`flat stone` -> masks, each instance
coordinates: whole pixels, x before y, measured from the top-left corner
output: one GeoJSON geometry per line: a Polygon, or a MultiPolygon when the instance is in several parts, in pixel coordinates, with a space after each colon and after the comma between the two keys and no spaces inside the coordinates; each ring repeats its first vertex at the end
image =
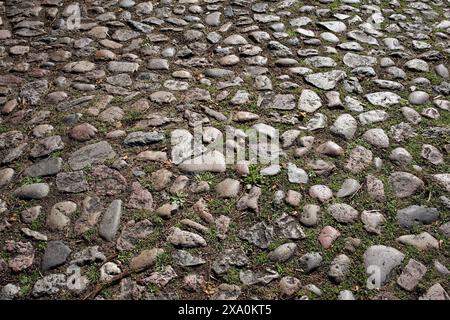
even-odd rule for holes
{"type": "Polygon", "coordinates": [[[351,206],[344,203],[335,203],[337,204],[333,204],[328,207],[328,211],[332,217],[341,223],[351,223],[355,221],[358,217],[358,211],[351,207],[351,206]]]}
{"type": "Polygon", "coordinates": [[[55,204],[51,209],[50,213],[47,217],[47,222],[46,220],[47,225],[51,230],[55,230],[57,231],[66,229],[70,224],[71,221],[70,216],[76,211],[77,207],[76,203],[69,201],[63,201],[55,204]]]}
{"type": "Polygon", "coordinates": [[[311,113],[314,112],[319,109],[322,105],[320,97],[313,91],[308,89],[304,89],[301,94],[299,99],[298,106],[300,110],[311,113]]]}
{"type": "Polygon", "coordinates": [[[450,296],[449,295],[442,286],[441,284],[437,283],[436,283],[428,289],[426,293],[423,296],[419,297],[419,300],[450,300],[450,296]]]}
{"type": "Polygon", "coordinates": [[[207,245],[207,244],[203,237],[195,233],[190,232],[182,230],[176,227],[174,227],[166,240],[175,246],[184,248],[203,247],[207,245]]]}
{"type": "Polygon", "coordinates": [[[216,185],[216,191],[219,197],[222,198],[236,198],[240,190],[240,181],[228,178],[216,185]]]}
{"type": "Polygon", "coordinates": [[[346,77],[346,73],[342,71],[338,70],[333,70],[335,71],[332,71],[321,73],[310,74],[305,76],[305,81],[320,89],[327,90],[331,90],[335,88],[340,81],[346,77]]]}
{"type": "Polygon", "coordinates": [[[250,242],[251,243],[262,249],[266,249],[272,241],[273,237],[273,227],[267,225],[263,222],[260,222],[245,230],[240,229],[239,233],[239,237],[250,242]]]}
{"type": "Polygon", "coordinates": [[[439,244],[438,240],[433,237],[433,236],[426,232],[422,232],[422,233],[415,235],[405,235],[401,236],[396,239],[400,243],[413,246],[419,250],[439,249],[439,244]]]}
{"type": "Polygon", "coordinates": [[[57,174],[56,179],[56,184],[58,191],[70,193],[77,193],[84,192],[89,190],[89,185],[86,179],[83,171],[74,171],[72,172],[62,172],[57,174]]]}
{"type": "Polygon", "coordinates": [[[345,180],[344,181],[341,187],[338,191],[336,195],[338,197],[346,197],[351,195],[358,191],[361,187],[360,183],[357,180],[349,178],[345,180]]]}
{"type": "Polygon", "coordinates": [[[397,213],[397,219],[402,227],[406,228],[410,228],[416,225],[429,224],[433,223],[439,219],[439,211],[435,208],[424,206],[413,205],[400,210],[397,213]]]}
{"type": "Polygon", "coordinates": [[[79,170],[84,168],[93,164],[100,164],[115,157],[116,154],[109,143],[105,141],[101,141],[96,143],[85,146],[79,149],[71,154],[68,161],[70,166],[74,170],[79,170]]]}
{"type": "Polygon", "coordinates": [[[397,279],[397,284],[404,289],[408,291],[413,291],[425,274],[427,270],[426,266],[419,262],[411,258],[408,263],[403,270],[401,275],[397,279]]]}
{"type": "Polygon", "coordinates": [[[372,93],[365,95],[365,97],[372,105],[376,106],[380,106],[386,108],[400,103],[401,97],[398,95],[394,93],[390,92],[374,92],[376,93],[372,93]]]}
{"type": "Polygon", "coordinates": [[[34,199],[41,199],[46,198],[50,191],[50,188],[48,184],[44,183],[35,183],[33,184],[25,185],[17,189],[13,192],[13,195],[21,199],[29,200],[34,199]]]}
{"type": "Polygon", "coordinates": [[[64,264],[71,252],[71,249],[65,244],[61,241],[49,241],[42,260],[42,265],[41,263],[42,270],[46,271],[57,267],[64,264]]]}
{"type": "Polygon", "coordinates": [[[415,194],[424,190],[424,182],[417,177],[407,172],[394,172],[389,176],[389,181],[392,185],[395,195],[399,198],[404,198],[409,197],[415,194]]]}
{"type": "Polygon", "coordinates": [[[339,231],[331,226],[325,226],[321,231],[318,239],[324,249],[329,249],[332,245],[332,244],[341,234],[339,231]]]}
{"type": "Polygon", "coordinates": [[[141,271],[149,268],[155,264],[157,260],[158,256],[159,256],[164,253],[164,250],[160,248],[152,248],[154,249],[149,249],[143,250],[140,254],[133,258],[132,259],[130,263],[130,269],[134,271],[141,271]]]}
{"type": "Polygon", "coordinates": [[[357,128],[357,121],[349,114],[343,114],[338,117],[330,128],[331,132],[339,136],[341,136],[348,140],[352,139],[356,132],[357,128]]]}
{"type": "Polygon", "coordinates": [[[404,259],[405,255],[396,249],[382,245],[373,245],[368,248],[365,252],[363,257],[364,259],[364,264],[367,270],[370,274],[379,275],[379,283],[373,283],[374,286],[383,286],[391,278],[395,271],[400,265],[404,259]]]}
{"type": "Polygon", "coordinates": [[[112,201],[109,206],[106,210],[103,216],[99,226],[99,235],[107,241],[113,241],[118,230],[119,229],[122,212],[122,200],[117,199],[112,201]]]}
{"type": "Polygon", "coordinates": [[[136,131],[138,132],[133,132],[128,134],[124,141],[124,144],[128,146],[135,146],[151,144],[160,142],[164,140],[164,133],[156,132],[157,131],[152,132],[148,132],[136,131]]]}

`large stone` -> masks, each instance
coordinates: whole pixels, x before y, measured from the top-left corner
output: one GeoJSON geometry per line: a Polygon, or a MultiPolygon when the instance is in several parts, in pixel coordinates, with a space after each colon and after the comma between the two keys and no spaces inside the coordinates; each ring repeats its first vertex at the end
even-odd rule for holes
{"type": "Polygon", "coordinates": [[[58,157],[49,157],[49,158],[41,160],[28,167],[24,170],[24,174],[31,177],[47,176],[57,174],[62,168],[63,162],[62,158],[58,157]]]}
{"type": "Polygon", "coordinates": [[[344,203],[337,203],[329,206],[328,209],[329,214],[337,221],[341,223],[351,223],[355,221],[358,217],[358,211],[349,205],[344,203]]]}
{"type": "Polygon", "coordinates": [[[422,233],[414,235],[415,234],[399,236],[396,240],[399,242],[406,245],[410,245],[421,251],[432,249],[439,249],[439,241],[427,232],[422,232],[422,233]]]}
{"type": "Polygon", "coordinates": [[[408,228],[412,228],[413,226],[425,224],[431,224],[439,219],[439,212],[436,208],[424,206],[412,205],[403,209],[402,209],[397,212],[397,219],[399,223],[402,227],[408,228]]]}
{"type": "Polygon", "coordinates": [[[427,270],[426,266],[419,262],[411,258],[408,263],[403,270],[401,275],[397,279],[397,284],[404,289],[408,291],[413,291],[414,289],[425,274],[427,270]]]}
{"type": "Polygon", "coordinates": [[[59,173],[56,177],[56,184],[58,191],[62,192],[73,193],[77,193],[84,192],[89,190],[89,185],[87,182],[83,171],[75,171],[71,172],[63,172],[59,173]]]}
{"type": "Polygon", "coordinates": [[[46,197],[49,193],[50,189],[48,184],[44,183],[33,183],[35,184],[30,184],[20,187],[13,192],[13,195],[21,199],[29,200],[34,199],[41,199],[46,197]]]}
{"type": "Polygon", "coordinates": [[[349,114],[342,114],[336,119],[334,123],[330,128],[331,132],[339,136],[341,136],[348,140],[351,140],[355,134],[357,129],[357,121],[349,114]]]}
{"type": "Polygon", "coordinates": [[[319,109],[322,105],[321,98],[313,91],[308,89],[304,89],[301,94],[299,99],[298,106],[301,111],[312,113],[319,109]]]}
{"type": "Polygon", "coordinates": [[[239,232],[239,237],[250,242],[251,243],[262,249],[267,249],[273,239],[274,231],[272,226],[267,226],[264,222],[260,222],[247,229],[241,229],[239,232]]]}
{"type": "Polygon", "coordinates": [[[372,93],[365,95],[366,98],[372,105],[377,106],[385,107],[386,108],[400,103],[401,97],[398,95],[394,93],[390,92],[374,92],[376,93],[372,93]]]}
{"type": "Polygon", "coordinates": [[[407,172],[394,172],[390,175],[389,180],[392,185],[394,193],[398,198],[404,198],[409,197],[415,194],[424,190],[424,182],[420,179],[412,174],[407,172]]]}
{"type": "Polygon", "coordinates": [[[223,154],[217,151],[211,151],[199,156],[192,159],[185,160],[185,161],[179,164],[179,169],[188,172],[203,172],[207,171],[212,172],[224,172],[226,169],[225,158],[223,154]]]}
{"type": "Polygon", "coordinates": [[[216,191],[219,197],[224,198],[236,198],[240,190],[240,181],[228,178],[216,185],[216,191]]]}
{"type": "Polygon", "coordinates": [[[60,241],[51,241],[48,243],[43,257],[41,266],[44,271],[52,269],[64,264],[71,252],[71,250],[64,242],[60,241]]]}
{"type": "Polygon", "coordinates": [[[70,166],[74,170],[78,170],[82,169],[87,166],[94,164],[100,164],[115,157],[116,154],[109,143],[105,141],[100,142],[96,143],[85,146],[79,149],[71,154],[68,161],[70,166]]]}
{"type": "Polygon", "coordinates": [[[112,201],[109,206],[106,210],[102,218],[102,220],[99,226],[99,235],[107,241],[113,241],[118,230],[119,229],[122,212],[122,200],[117,199],[112,201]]]}
{"type": "Polygon", "coordinates": [[[391,278],[395,271],[401,264],[404,258],[404,254],[392,247],[388,247],[383,245],[373,245],[368,248],[365,252],[363,258],[367,273],[373,275],[375,283],[371,284],[376,287],[378,285],[383,286],[391,278]]]}
{"type": "Polygon", "coordinates": [[[52,230],[58,231],[66,229],[69,225],[71,221],[70,216],[76,211],[77,207],[76,203],[69,201],[63,201],[55,204],[52,208],[49,215],[47,217],[47,226],[52,230]]]}
{"type": "Polygon", "coordinates": [[[167,241],[175,246],[184,248],[203,247],[207,245],[205,239],[198,234],[182,230],[176,227],[173,227],[170,234],[167,238],[167,241]]]}
{"type": "Polygon", "coordinates": [[[130,269],[134,271],[141,271],[149,268],[155,264],[157,260],[158,256],[159,256],[164,253],[164,250],[160,248],[154,248],[152,249],[148,249],[144,250],[138,255],[131,260],[130,265],[130,269]]]}
{"type": "Polygon", "coordinates": [[[346,77],[346,73],[343,71],[338,70],[334,70],[328,72],[312,74],[305,76],[305,81],[320,89],[327,90],[331,90],[335,88],[340,81],[346,77]]]}

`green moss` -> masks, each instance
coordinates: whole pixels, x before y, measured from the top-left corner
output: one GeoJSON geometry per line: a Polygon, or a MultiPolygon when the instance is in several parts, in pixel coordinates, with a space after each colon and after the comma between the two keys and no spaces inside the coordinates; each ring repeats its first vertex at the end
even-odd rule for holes
{"type": "Polygon", "coordinates": [[[131,219],[137,222],[143,220],[148,219],[150,215],[150,212],[146,210],[142,209],[135,209],[137,210],[132,210],[131,215],[131,219]]]}
{"type": "Polygon", "coordinates": [[[166,266],[171,264],[173,259],[172,258],[171,252],[165,250],[162,254],[158,255],[156,260],[154,269],[157,271],[162,271],[162,269],[166,266]]]}
{"type": "Polygon", "coordinates": [[[150,294],[158,294],[160,292],[160,288],[153,284],[149,284],[148,286],[147,284],[146,291],[150,294]]]}
{"type": "Polygon", "coordinates": [[[210,172],[204,172],[195,175],[194,178],[197,183],[203,181],[209,182],[207,183],[211,185],[215,183],[216,183],[217,177],[213,174],[210,172]]]}
{"type": "Polygon", "coordinates": [[[44,180],[40,177],[32,177],[26,176],[28,177],[24,177],[20,180],[19,184],[22,186],[30,184],[38,183],[42,183],[44,180]]]}
{"type": "Polygon", "coordinates": [[[264,183],[264,176],[260,173],[260,169],[258,166],[254,165],[250,165],[249,170],[249,174],[243,178],[244,183],[252,185],[260,185],[264,183]]]}
{"type": "Polygon", "coordinates": [[[85,274],[91,284],[97,284],[100,278],[100,274],[98,269],[96,265],[92,265],[86,268],[88,269],[85,272],[85,274]]]}
{"type": "Polygon", "coordinates": [[[106,288],[102,290],[100,294],[104,299],[111,299],[113,296],[112,290],[110,288],[106,288]]]}
{"type": "Polygon", "coordinates": [[[188,195],[182,192],[179,192],[175,194],[170,196],[169,199],[170,203],[173,204],[177,205],[180,207],[182,207],[184,204],[186,200],[187,196],[188,195]]]}
{"type": "Polygon", "coordinates": [[[38,251],[42,253],[44,253],[47,247],[47,242],[45,241],[38,241],[35,246],[38,251]]]}
{"type": "Polygon", "coordinates": [[[97,235],[97,233],[96,229],[93,228],[87,231],[82,234],[83,239],[89,243],[90,243],[94,240],[97,235]]]}
{"type": "Polygon", "coordinates": [[[270,260],[266,252],[261,252],[254,255],[253,254],[252,261],[252,265],[255,266],[260,266],[265,265],[270,262],[270,260]]]}
{"type": "Polygon", "coordinates": [[[0,134],[5,133],[9,131],[11,131],[11,129],[4,123],[0,123],[0,134]]]}
{"type": "Polygon", "coordinates": [[[229,269],[228,269],[223,278],[228,284],[235,284],[239,285],[240,283],[239,270],[233,267],[229,269]]]}
{"type": "Polygon", "coordinates": [[[28,272],[30,273],[21,274],[18,279],[18,280],[20,288],[19,295],[21,297],[26,297],[30,294],[33,287],[35,283],[39,280],[40,276],[38,271],[28,272]]]}
{"type": "Polygon", "coordinates": [[[133,250],[126,250],[128,251],[123,251],[118,254],[117,258],[121,263],[125,265],[129,264],[129,263],[134,256],[135,254],[133,250]]]}

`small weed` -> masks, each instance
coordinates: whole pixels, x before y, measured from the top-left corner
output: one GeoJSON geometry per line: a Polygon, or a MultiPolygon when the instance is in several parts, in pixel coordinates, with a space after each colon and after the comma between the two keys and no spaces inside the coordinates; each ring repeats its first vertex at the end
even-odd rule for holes
{"type": "Polygon", "coordinates": [[[151,294],[156,294],[160,292],[159,286],[158,288],[157,286],[153,284],[149,284],[146,288],[146,291],[151,294]]]}
{"type": "Polygon", "coordinates": [[[47,246],[47,242],[45,241],[38,241],[36,245],[36,248],[38,251],[43,253],[46,250],[47,246]]]}
{"type": "Polygon", "coordinates": [[[197,174],[194,177],[194,178],[197,183],[202,181],[206,181],[207,183],[211,185],[216,182],[216,176],[210,172],[203,172],[205,173],[197,174]]]}
{"type": "Polygon", "coordinates": [[[148,218],[149,212],[145,210],[133,210],[131,214],[132,221],[133,220],[137,222],[148,218]]]}
{"type": "Polygon", "coordinates": [[[259,185],[263,184],[264,180],[264,176],[262,176],[258,167],[254,165],[251,165],[249,168],[249,174],[245,177],[244,178],[244,183],[252,185],[259,185]]]}
{"type": "Polygon", "coordinates": [[[97,233],[95,229],[91,229],[87,231],[82,234],[83,239],[90,243],[94,238],[96,235],[97,237],[97,233]]]}
{"type": "Polygon", "coordinates": [[[240,283],[239,270],[235,268],[229,268],[226,273],[223,277],[225,281],[229,284],[238,284],[240,283]]]}
{"type": "Polygon", "coordinates": [[[174,195],[171,195],[169,198],[170,203],[178,205],[180,207],[182,207],[184,204],[186,200],[187,196],[185,193],[179,192],[174,195]]]}
{"type": "Polygon", "coordinates": [[[101,291],[101,296],[106,299],[111,299],[112,297],[112,292],[110,288],[106,288],[101,291]]]}
{"type": "Polygon", "coordinates": [[[171,252],[166,252],[166,251],[159,255],[158,254],[155,264],[155,270],[158,271],[162,271],[163,267],[171,264],[172,260],[172,257],[170,253],[171,252]]]}
{"type": "Polygon", "coordinates": [[[26,274],[23,274],[19,276],[19,283],[20,287],[19,296],[21,297],[25,297],[29,295],[30,294],[34,284],[38,280],[40,276],[38,272],[34,270],[34,272],[26,274]]]}
{"type": "Polygon", "coordinates": [[[111,104],[117,104],[119,105],[124,103],[124,97],[120,96],[116,96],[111,100],[111,104]]]}
{"type": "Polygon", "coordinates": [[[30,177],[28,176],[21,179],[20,184],[22,186],[30,184],[39,183],[43,182],[43,179],[40,177],[30,177]]]}
{"type": "Polygon", "coordinates": [[[267,264],[270,261],[267,254],[268,253],[262,252],[255,255],[254,254],[253,261],[253,265],[256,266],[260,265],[259,266],[267,264]]]}
{"type": "Polygon", "coordinates": [[[127,251],[120,252],[117,257],[117,258],[121,263],[125,265],[129,263],[134,256],[134,252],[131,250],[127,251]]]}
{"type": "Polygon", "coordinates": [[[152,41],[148,39],[144,39],[141,44],[141,47],[149,47],[153,45],[153,42],[152,41]]]}
{"type": "Polygon", "coordinates": [[[287,32],[285,33],[287,33],[289,37],[297,37],[297,34],[295,30],[289,29],[285,31],[287,32]]]}
{"type": "Polygon", "coordinates": [[[5,124],[4,123],[0,123],[0,134],[10,131],[10,128],[5,124]]]}
{"type": "Polygon", "coordinates": [[[6,260],[8,260],[10,258],[10,254],[9,253],[5,251],[1,251],[0,254],[0,258],[6,260]]]}
{"type": "Polygon", "coordinates": [[[63,153],[63,150],[57,150],[51,153],[51,157],[55,158],[59,158],[62,157],[63,153]]]}
{"type": "Polygon", "coordinates": [[[137,111],[131,111],[127,113],[124,119],[126,121],[134,121],[141,120],[144,116],[145,115],[141,112],[137,111]]]}
{"type": "Polygon", "coordinates": [[[164,223],[164,219],[157,215],[153,214],[148,217],[151,222],[155,225],[158,226],[162,226],[164,223]]]}
{"type": "Polygon", "coordinates": [[[100,274],[98,270],[96,265],[93,265],[89,266],[85,273],[86,276],[90,282],[90,283],[95,284],[99,281],[100,277],[100,274]]]}
{"type": "Polygon", "coordinates": [[[45,222],[45,219],[43,215],[42,215],[37,218],[38,219],[33,220],[30,226],[30,229],[34,231],[36,231],[42,228],[45,222]]]}

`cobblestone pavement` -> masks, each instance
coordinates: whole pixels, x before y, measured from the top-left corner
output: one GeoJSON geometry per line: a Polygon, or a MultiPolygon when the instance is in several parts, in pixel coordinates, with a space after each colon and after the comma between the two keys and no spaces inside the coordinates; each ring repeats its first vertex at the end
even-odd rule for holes
{"type": "Polygon", "coordinates": [[[0,293],[1,299],[449,299],[450,238],[450,133],[450,0],[369,0],[311,1],[289,0],[148,0],[5,0],[0,3],[0,293]],[[227,157],[238,151],[249,157],[232,162],[227,157]],[[253,145],[249,142],[254,134],[266,141],[253,145]]]}

